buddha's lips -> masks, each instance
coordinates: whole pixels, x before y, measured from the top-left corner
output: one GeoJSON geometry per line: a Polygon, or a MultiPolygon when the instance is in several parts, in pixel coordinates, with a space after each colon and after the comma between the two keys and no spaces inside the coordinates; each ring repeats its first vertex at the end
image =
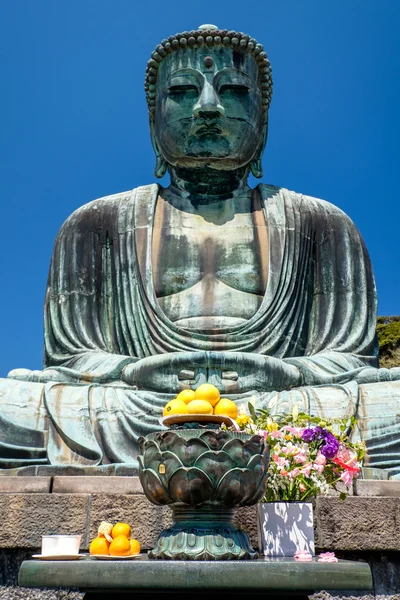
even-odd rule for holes
{"type": "Polygon", "coordinates": [[[203,121],[193,127],[191,133],[195,135],[214,134],[219,134],[223,133],[223,129],[220,124],[214,121],[208,123],[203,121]]]}

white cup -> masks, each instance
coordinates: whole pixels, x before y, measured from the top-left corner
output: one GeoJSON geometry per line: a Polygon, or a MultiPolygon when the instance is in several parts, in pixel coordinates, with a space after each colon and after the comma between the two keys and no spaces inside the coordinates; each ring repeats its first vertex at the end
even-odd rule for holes
{"type": "Polygon", "coordinates": [[[43,556],[68,555],[75,555],[79,554],[79,550],[81,539],[81,535],[50,535],[48,536],[42,536],[42,543],[41,552],[43,556]]]}

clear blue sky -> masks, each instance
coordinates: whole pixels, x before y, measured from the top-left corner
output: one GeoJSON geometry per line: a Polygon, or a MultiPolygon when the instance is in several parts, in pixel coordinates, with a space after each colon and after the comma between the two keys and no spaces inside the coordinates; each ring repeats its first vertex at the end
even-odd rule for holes
{"type": "Polygon", "coordinates": [[[0,64],[1,84],[0,187],[2,231],[0,317],[0,377],[15,367],[40,368],[42,360],[42,305],[53,242],[61,224],[74,209],[95,198],[153,182],[154,156],[149,142],[147,113],[143,89],[144,70],[150,53],[163,37],[207,23],[248,33],[263,43],[273,65],[274,91],[271,110],[269,140],[264,159],[264,181],[329,200],[347,212],[362,232],[371,256],[377,282],[380,314],[399,314],[400,218],[398,148],[400,133],[400,0],[266,0],[251,3],[234,0],[220,0],[216,2],[113,0],[2,0],[0,7],[0,64]]]}

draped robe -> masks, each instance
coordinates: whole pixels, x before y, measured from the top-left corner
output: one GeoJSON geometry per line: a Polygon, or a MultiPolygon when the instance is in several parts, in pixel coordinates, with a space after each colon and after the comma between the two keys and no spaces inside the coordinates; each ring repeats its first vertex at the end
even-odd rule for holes
{"type": "Polygon", "coordinates": [[[7,467],[43,463],[91,466],[110,463],[136,464],[138,437],[160,428],[159,421],[163,405],[173,396],[130,386],[122,382],[121,373],[125,366],[142,358],[177,352],[241,352],[272,356],[299,368],[302,379],[301,387],[291,390],[252,390],[231,398],[239,403],[248,401],[249,396],[257,396],[257,406],[269,406],[275,411],[289,410],[295,401],[312,414],[343,417],[354,414],[361,418],[358,433],[368,444],[371,465],[389,468],[391,476],[399,473],[398,443],[400,383],[398,370],[378,369],[375,327],[376,295],[370,261],[361,237],[351,220],[338,208],[324,201],[272,186],[259,185],[269,236],[269,272],[264,298],[257,312],[246,322],[209,334],[184,329],[171,322],[161,310],[154,292],[152,262],[153,223],[159,187],[151,185],[91,202],[74,212],[65,223],[57,236],[50,269],[45,305],[45,362],[43,371],[30,371],[24,378],[0,380],[0,466],[7,467]],[[384,422],[378,405],[381,396],[390,407],[384,422]]]}

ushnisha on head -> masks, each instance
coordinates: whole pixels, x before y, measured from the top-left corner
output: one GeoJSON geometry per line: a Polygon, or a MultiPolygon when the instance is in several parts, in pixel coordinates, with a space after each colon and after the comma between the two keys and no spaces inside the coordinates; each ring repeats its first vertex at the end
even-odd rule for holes
{"type": "Polygon", "coordinates": [[[152,143],[157,156],[156,175],[162,177],[169,165],[176,168],[208,168],[224,171],[248,167],[256,177],[262,177],[261,160],[267,137],[268,125],[268,110],[272,95],[272,83],[271,66],[262,46],[253,37],[234,31],[220,30],[213,25],[202,25],[195,31],[180,33],[163,40],[153,53],[147,67],[145,87],[150,116],[152,143]]]}

